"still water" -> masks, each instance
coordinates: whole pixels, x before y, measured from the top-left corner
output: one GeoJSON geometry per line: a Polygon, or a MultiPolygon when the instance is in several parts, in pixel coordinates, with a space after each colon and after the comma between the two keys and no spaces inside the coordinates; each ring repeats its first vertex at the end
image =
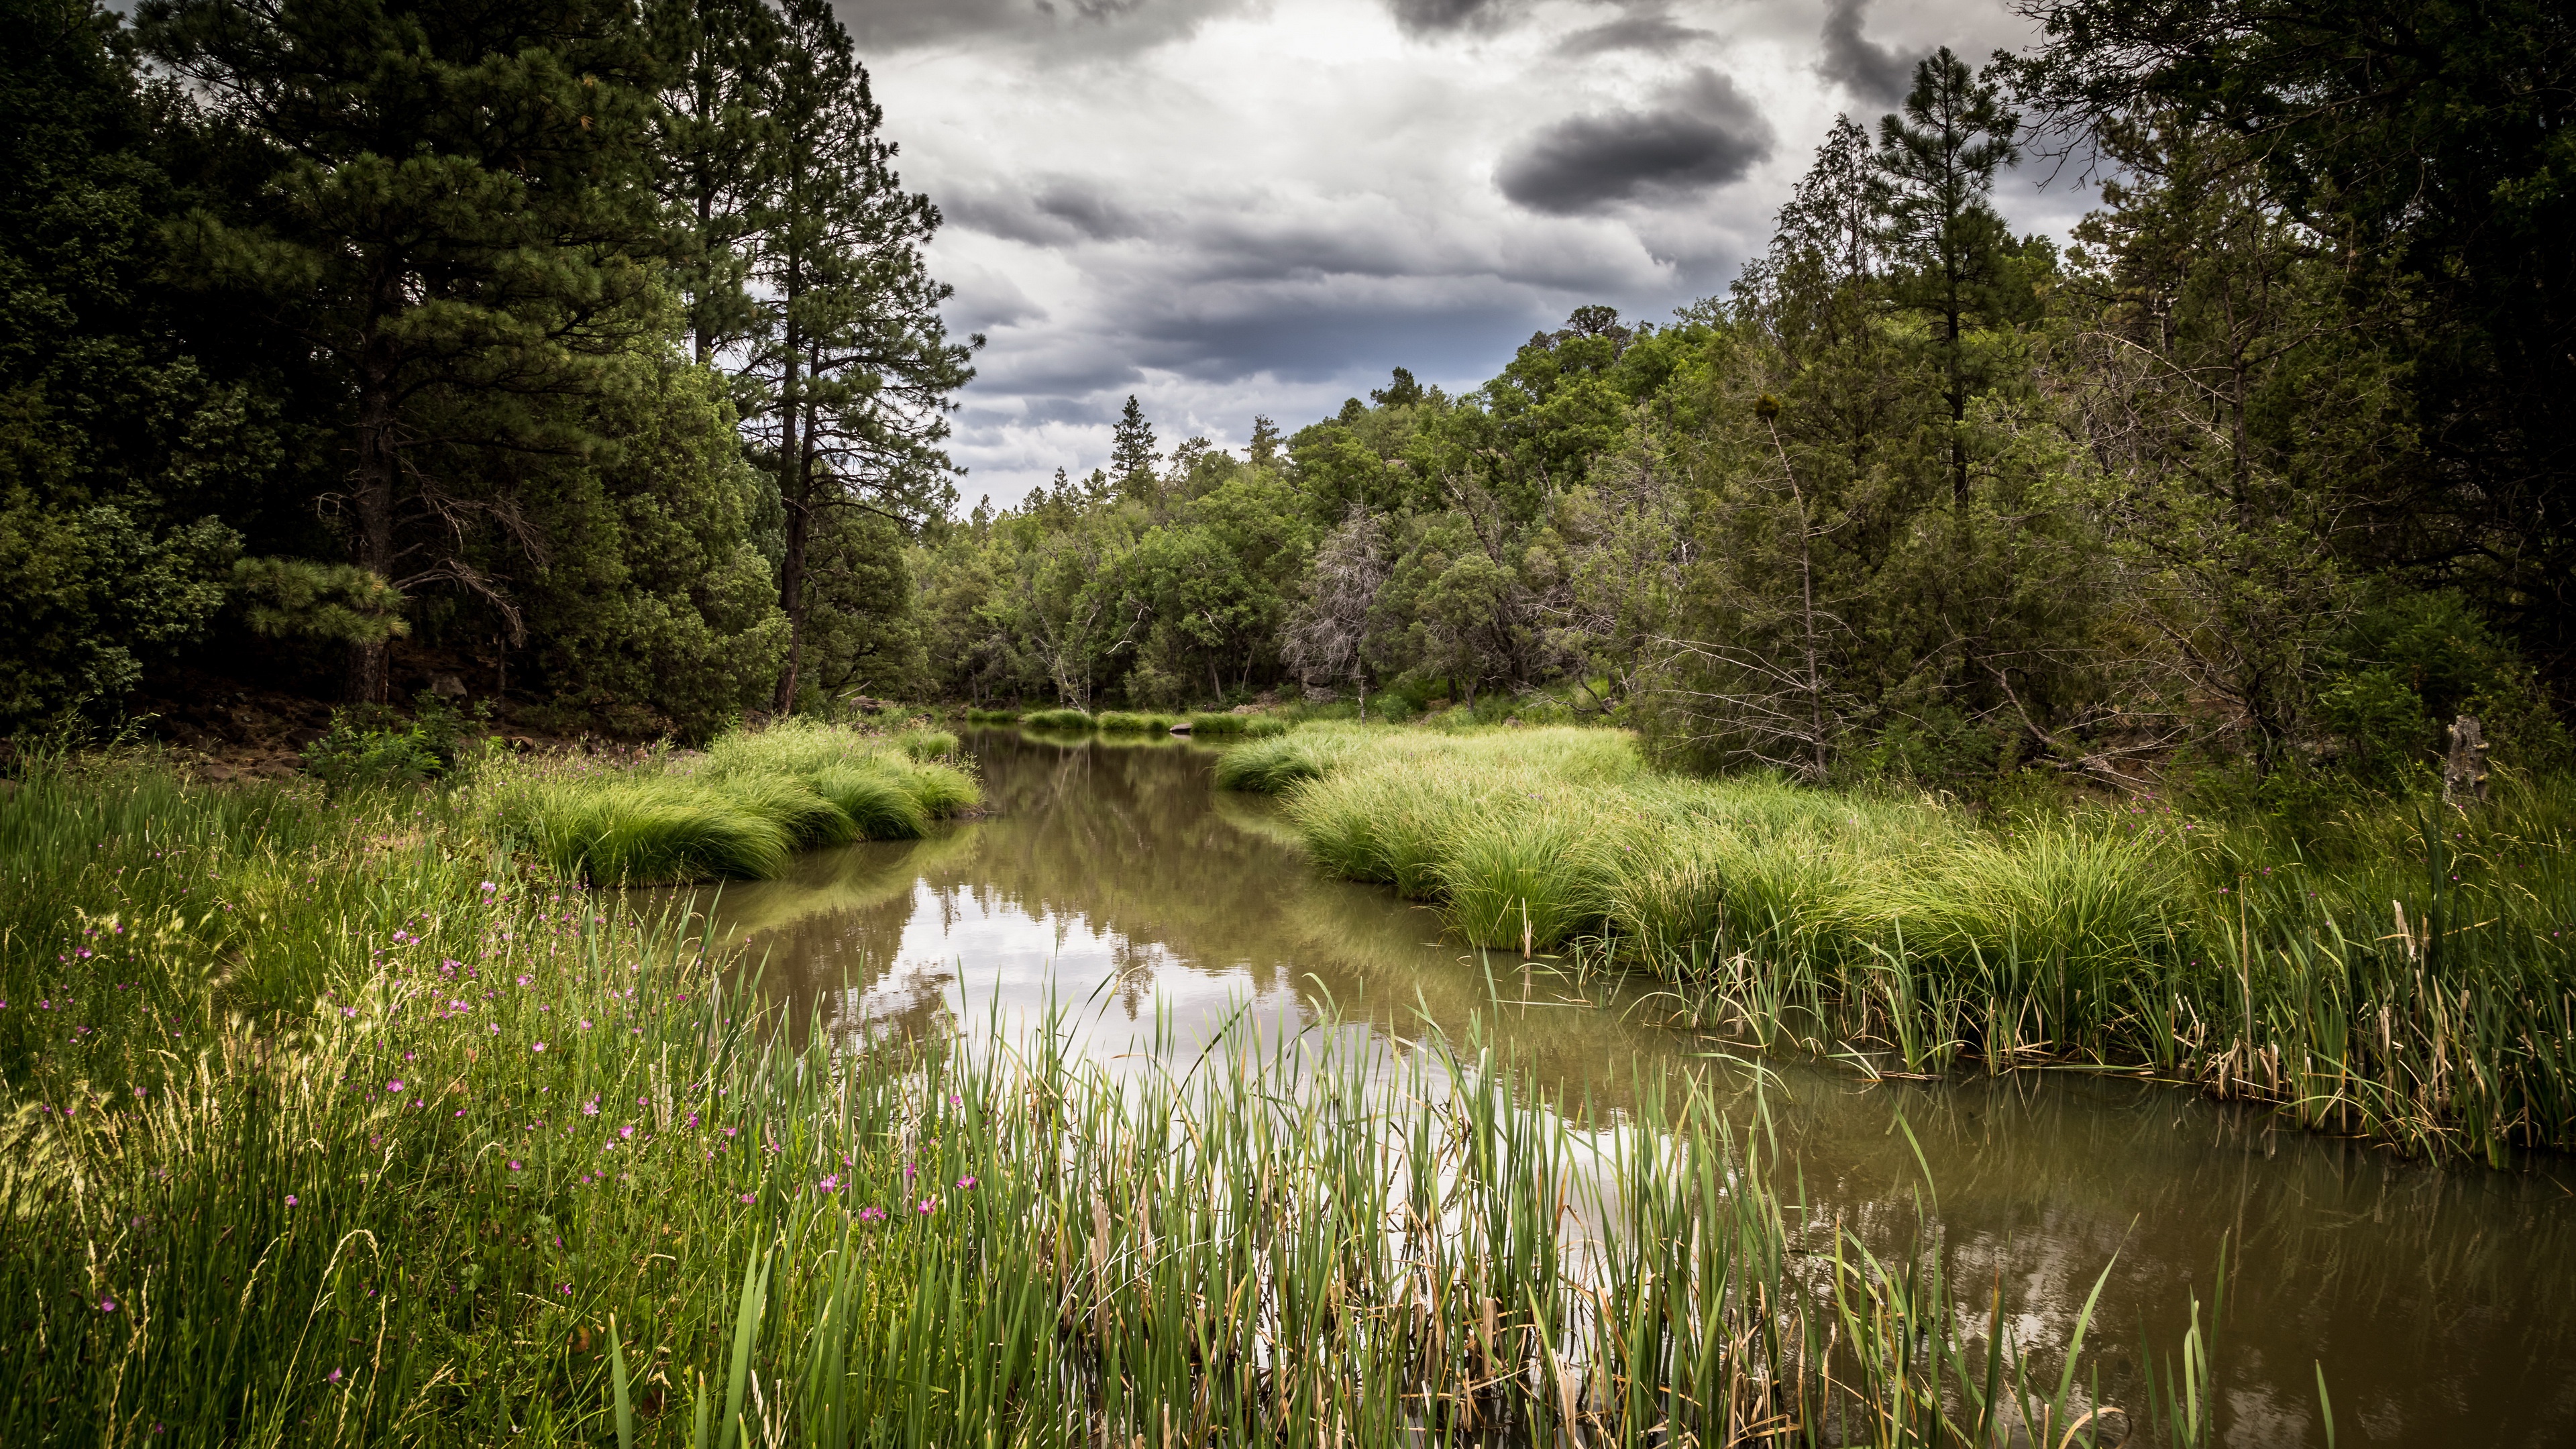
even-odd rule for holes
{"type": "MultiPolygon", "coordinates": [[[[2057,1073],[1931,1084],[1871,1083],[1833,1065],[1770,1061],[1762,1093],[1785,1158],[1814,1202],[1874,1240],[1899,1241],[1926,1200],[1956,1281],[1979,1302],[1999,1283],[2022,1342],[2062,1342],[2105,1264],[2111,1267],[2091,1339],[2110,1381],[2128,1381],[2138,1343],[2171,1354],[2227,1243],[2226,1313],[2218,1332],[2223,1443],[2238,1449],[2325,1445],[2314,1385],[2322,1363],[2342,1445],[2576,1446],[2576,1163],[2549,1160],[2524,1173],[2435,1168],[2302,1133],[2168,1087],[2057,1073]]],[[[1146,1049],[1157,1023],[1185,1051],[1239,1012],[1287,1032],[1335,1019],[1404,1043],[1435,1029],[1463,1039],[1473,1016],[1554,1104],[1614,1113],[1641,1077],[1696,1071],[1750,1092],[1755,1072],[1723,1059],[1724,1043],[1663,1026],[1652,995],[1589,988],[1442,940],[1438,918],[1377,889],[1323,878],[1307,864],[1269,802],[1212,789],[1213,750],[1179,741],[1050,740],[989,730],[971,736],[990,813],[919,842],[860,845],[807,857],[791,879],[726,888],[713,923],[764,961],[764,987],[820,1009],[837,1030],[933,1035],[990,1015],[1022,1025],[1056,1002],[1088,1052],[1111,1061],[1146,1049]]]]}

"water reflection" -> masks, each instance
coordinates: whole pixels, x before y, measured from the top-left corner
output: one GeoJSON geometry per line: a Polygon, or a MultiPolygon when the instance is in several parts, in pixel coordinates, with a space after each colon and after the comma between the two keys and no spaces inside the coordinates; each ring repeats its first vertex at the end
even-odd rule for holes
{"type": "Polygon", "coordinates": [[[1998,1291],[2025,1342],[2059,1341],[2108,1264],[2094,1342],[2105,1348],[2106,1398],[2133,1397],[2136,1345],[2172,1350],[2195,1292],[2208,1303],[2222,1239],[2233,1263],[2220,1342],[2227,1444],[2245,1449],[2319,1445],[2313,1364],[2325,1364],[2343,1444],[2544,1446],[2576,1442],[2576,1200],[2565,1163],[2526,1175],[2442,1171],[2292,1131],[2165,1087],[2063,1074],[1923,1085],[1862,1083],[1836,1068],[1774,1062],[1764,1077],[1715,1057],[1719,1044],[1663,1030],[1646,994],[1590,991],[1443,943],[1436,918],[1379,890],[1321,878],[1307,866],[1267,802],[1212,791],[1206,749],[1174,741],[1040,740],[1007,731],[975,736],[991,814],[920,842],[817,853],[791,879],[726,890],[715,923],[764,959],[764,986],[818,1007],[835,1029],[928,1035],[952,1030],[958,1011],[1025,1021],[1051,997],[1079,1008],[1087,1051],[1107,1058],[1135,1052],[1159,1015],[1185,1051],[1238,1009],[1293,1032],[1337,1009],[1397,1046],[1431,1028],[1463,1035],[1472,1016],[1530,1068],[1528,1079],[1567,1109],[1616,1113],[1642,1080],[1691,1071],[1762,1117],[1811,1203],[1877,1243],[1904,1244],[1930,1205],[1937,1247],[1970,1301],[1998,1291]]]}

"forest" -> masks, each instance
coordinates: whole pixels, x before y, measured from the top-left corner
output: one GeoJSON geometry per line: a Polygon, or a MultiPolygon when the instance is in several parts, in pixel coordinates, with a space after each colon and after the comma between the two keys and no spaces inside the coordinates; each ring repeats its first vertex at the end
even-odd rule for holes
{"type": "Polygon", "coordinates": [[[1259,695],[1616,719],[1673,764],[1975,788],[2031,770],[2109,784],[2178,766],[2268,792],[2397,784],[2429,763],[2454,715],[2477,714],[2504,762],[2555,762],[2576,646],[2571,577],[2570,43],[2555,6],[2374,3],[2320,13],[2264,0],[2178,10],[2137,0],[2025,0],[2042,39],[2023,56],[1925,58],[1899,112],[1836,122],[1759,255],[1727,290],[1659,322],[1583,305],[1476,389],[1452,395],[1394,366],[1387,385],[1293,431],[1259,417],[1243,450],[1163,437],[1130,397],[1109,466],[970,512],[943,444],[980,339],[950,334],[924,250],[942,221],[934,198],[903,189],[892,134],[845,29],[821,0],[560,0],[530,8],[149,0],[129,20],[78,0],[13,0],[7,73],[0,507],[0,727],[19,733],[114,721],[175,665],[399,711],[438,675],[526,728],[699,740],[750,714],[829,710],[852,695],[1032,706],[1224,707],[1259,695]],[[2012,165],[2099,181],[2099,204],[2064,241],[2013,234],[1991,197],[2012,165]]]}

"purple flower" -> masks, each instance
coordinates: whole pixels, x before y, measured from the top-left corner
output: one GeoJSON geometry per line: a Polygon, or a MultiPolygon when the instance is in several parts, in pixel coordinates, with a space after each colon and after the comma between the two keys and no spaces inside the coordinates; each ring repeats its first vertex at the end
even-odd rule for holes
{"type": "Polygon", "coordinates": [[[508,1165],[511,1171],[516,1172],[522,1170],[522,1164],[516,1160],[511,1160],[508,1165]]]}
{"type": "Polygon", "coordinates": [[[827,1175],[819,1181],[818,1186],[821,1191],[826,1194],[836,1192],[841,1183],[841,1179],[836,1175],[827,1175]]]}
{"type": "Polygon", "coordinates": [[[938,1198],[934,1195],[920,1199],[916,1209],[922,1215],[926,1216],[934,1212],[938,1204],[938,1198]]]}
{"type": "Polygon", "coordinates": [[[387,1091],[398,1093],[404,1089],[405,1083],[403,1079],[397,1078],[388,1081],[387,1091]]]}
{"type": "Polygon", "coordinates": [[[102,1297],[98,1305],[99,1311],[112,1314],[117,1311],[117,1305],[112,1298],[102,1297]]]}
{"type": "Polygon", "coordinates": [[[343,1370],[335,1366],[327,1375],[327,1381],[335,1386],[343,1379],[343,1370]]]}
{"type": "Polygon", "coordinates": [[[972,1174],[961,1177],[956,1183],[956,1187],[961,1190],[966,1190],[974,1188],[979,1180],[972,1174]]]}
{"type": "Polygon", "coordinates": [[[753,1204],[756,1200],[756,1195],[751,1193],[745,1193],[740,1195],[739,1201],[746,1205],[753,1204]]]}
{"type": "Polygon", "coordinates": [[[540,1053],[546,1050],[546,1043],[541,1040],[533,1043],[531,1048],[533,1052],[540,1053]]]}
{"type": "Polygon", "coordinates": [[[285,1206],[292,1208],[298,1205],[298,1199],[296,1195],[289,1194],[284,1198],[285,1206]]]}

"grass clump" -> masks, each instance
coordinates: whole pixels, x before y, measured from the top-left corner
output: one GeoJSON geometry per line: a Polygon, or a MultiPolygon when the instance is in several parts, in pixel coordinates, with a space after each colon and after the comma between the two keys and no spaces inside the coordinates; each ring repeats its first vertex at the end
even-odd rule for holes
{"type": "Polygon", "coordinates": [[[1183,721],[1181,716],[1150,712],[1105,711],[1095,717],[1094,725],[1103,732],[1152,733],[1167,732],[1183,721]]]}
{"type": "Polygon", "coordinates": [[[1055,708],[1027,713],[1021,717],[1020,723],[1028,728],[1071,731],[1088,730],[1094,727],[1095,721],[1088,712],[1072,708],[1055,708]]]}
{"type": "Polygon", "coordinates": [[[958,755],[961,742],[952,731],[932,729],[907,729],[894,736],[894,746],[907,757],[917,762],[952,759],[958,755]]]}
{"type": "Polygon", "coordinates": [[[944,759],[956,749],[953,735],[919,730],[889,739],[792,719],[758,732],[739,731],[720,738],[696,761],[666,761],[623,772],[564,768],[500,786],[494,814],[547,868],[566,879],[621,884],[777,876],[795,852],[851,842],[918,838],[936,821],[971,808],[981,799],[971,776],[944,759]]]}
{"type": "Polygon", "coordinates": [[[1197,713],[1186,717],[1193,736],[1218,737],[1270,738],[1286,734],[1292,729],[1291,721],[1275,716],[1259,714],[1197,713]]]}
{"type": "Polygon", "coordinates": [[[1017,722],[1021,717],[1021,712],[1015,709],[977,707],[968,709],[965,713],[965,719],[970,724],[993,725],[1007,725],[1017,722]]]}

